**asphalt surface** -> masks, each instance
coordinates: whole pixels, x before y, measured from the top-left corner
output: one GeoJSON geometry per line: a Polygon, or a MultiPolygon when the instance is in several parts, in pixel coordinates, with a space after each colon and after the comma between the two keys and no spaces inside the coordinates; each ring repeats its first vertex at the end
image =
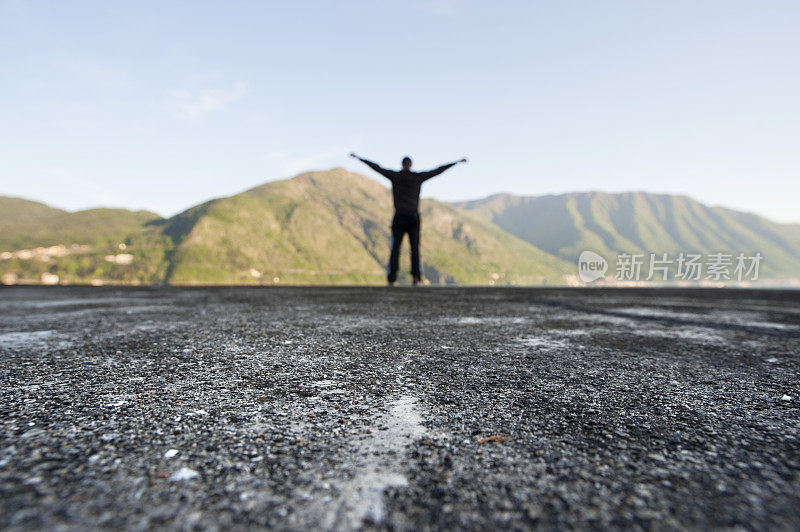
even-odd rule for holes
{"type": "Polygon", "coordinates": [[[0,527],[14,529],[154,529],[394,529],[398,530],[571,528],[654,529],[800,529],[800,292],[726,290],[373,288],[170,288],[8,287],[0,289],[0,527]]]}

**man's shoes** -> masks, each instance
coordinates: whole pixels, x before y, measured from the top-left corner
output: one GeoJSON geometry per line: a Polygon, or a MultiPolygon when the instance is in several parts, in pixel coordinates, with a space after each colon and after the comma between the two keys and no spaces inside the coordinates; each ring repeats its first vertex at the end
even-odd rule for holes
{"type": "Polygon", "coordinates": [[[393,287],[395,286],[396,282],[394,281],[388,281],[388,286],[393,287]]]}
{"type": "Polygon", "coordinates": [[[420,276],[413,276],[413,278],[412,282],[414,286],[418,286],[422,281],[420,276]]]}

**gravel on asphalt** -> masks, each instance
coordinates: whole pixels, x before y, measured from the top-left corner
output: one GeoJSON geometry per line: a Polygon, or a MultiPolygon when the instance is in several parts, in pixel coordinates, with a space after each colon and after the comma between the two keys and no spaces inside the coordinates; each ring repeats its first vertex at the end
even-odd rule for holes
{"type": "Polygon", "coordinates": [[[800,292],[697,289],[266,288],[2,287],[0,297],[0,528],[220,529],[225,528],[436,530],[562,528],[663,529],[707,528],[800,529],[800,292]]]}

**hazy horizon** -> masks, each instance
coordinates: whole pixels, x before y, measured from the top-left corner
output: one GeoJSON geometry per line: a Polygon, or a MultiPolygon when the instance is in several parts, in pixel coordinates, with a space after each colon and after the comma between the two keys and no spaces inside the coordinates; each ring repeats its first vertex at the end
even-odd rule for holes
{"type": "Polygon", "coordinates": [[[422,195],[446,201],[464,201],[502,192],[533,196],[595,190],[613,193],[635,190],[686,195],[701,202],[754,213],[783,223],[800,223],[796,200],[800,195],[800,107],[796,96],[800,91],[800,4],[781,2],[675,2],[659,5],[630,1],[535,4],[508,2],[487,4],[465,0],[312,3],[194,2],[111,4],[104,2],[40,3],[0,0],[0,66],[5,75],[0,91],[0,194],[34,199],[72,211],[97,206],[149,209],[165,217],[208,199],[228,195],[314,167],[342,167],[367,175],[370,171],[346,156],[352,150],[387,167],[398,167],[401,157],[409,153],[420,170],[467,156],[471,162],[426,184],[422,195]]]}

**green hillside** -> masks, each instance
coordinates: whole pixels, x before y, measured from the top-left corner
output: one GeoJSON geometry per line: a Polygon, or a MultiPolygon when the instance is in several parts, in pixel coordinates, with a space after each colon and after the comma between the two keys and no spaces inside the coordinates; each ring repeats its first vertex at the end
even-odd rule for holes
{"type": "MultiPolygon", "coordinates": [[[[271,182],[231,197],[213,200],[163,222],[163,231],[175,242],[167,282],[176,284],[215,283],[274,284],[384,284],[389,247],[389,224],[392,214],[390,190],[371,179],[338,168],[328,171],[308,172],[291,179],[271,182]]],[[[423,231],[422,248],[423,273],[432,283],[487,284],[526,284],[559,283],[569,266],[485,221],[440,202],[427,200],[422,202],[423,231]]],[[[407,246],[402,258],[402,269],[408,270],[407,246]]]]}
{"type": "Polygon", "coordinates": [[[7,230],[12,227],[17,225],[41,221],[48,219],[58,214],[62,214],[68,212],[61,209],[54,208],[42,203],[21,198],[0,196],[0,226],[7,230]]]}
{"type": "Polygon", "coordinates": [[[12,258],[4,258],[0,263],[0,274],[12,273],[17,276],[19,282],[40,282],[44,273],[58,276],[59,282],[83,283],[97,281],[138,284],[160,282],[166,273],[165,253],[171,242],[157,229],[149,224],[161,218],[152,212],[102,208],[71,212],[52,208],[40,203],[17,198],[1,197],[0,203],[2,207],[0,239],[0,252],[16,252],[12,258]],[[120,263],[112,262],[105,257],[130,254],[129,263],[123,258],[120,263]],[[27,257],[21,250],[27,250],[31,257],[27,257]]]}
{"type": "MultiPolygon", "coordinates": [[[[5,282],[34,283],[215,284],[384,284],[390,241],[391,193],[384,183],[338,168],[304,173],[291,179],[270,182],[233,196],[213,199],[165,220],[152,212],[102,208],[70,212],[20,198],[0,197],[0,274],[5,282]]],[[[576,258],[582,250],[592,250],[612,260],[617,253],[739,252],[763,254],[762,277],[782,282],[800,278],[800,225],[777,224],[762,217],[719,207],[709,207],[684,196],[637,193],[613,194],[589,192],[535,197],[525,197],[503,194],[453,205],[429,199],[421,201],[423,275],[434,284],[519,285],[563,284],[576,276],[576,258]]],[[[401,271],[409,270],[408,244],[406,240],[401,258],[401,271]]]]}
{"type": "Polygon", "coordinates": [[[800,228],[796,225],[774,223],[757,215],[704,205],[685,196],[637,192],[613,194],[597,192],[526,197],[502,194],[455,205],[479,216],[547,252],[558,256],[574,264],[582,250],[592,250],[608,258],[620,252],[637,253],[724,252],[752,254],[759,251],[764,257],[762,276],[775,279],[800,279],[800,228]]]}
{"type": "Polygon", "coordinates": [[[147,211],[132,211],[121,209],[98,208],[74,212],[56,212],[49,216],[2,226],[11,229],[0,234],[0,249],[18,249],[39,246],[47,246],[60,243],[81,243],[97,245],[122,242],[130,233],[140,231],[146,223],[161,218],[157,215],[147,211]]]}

